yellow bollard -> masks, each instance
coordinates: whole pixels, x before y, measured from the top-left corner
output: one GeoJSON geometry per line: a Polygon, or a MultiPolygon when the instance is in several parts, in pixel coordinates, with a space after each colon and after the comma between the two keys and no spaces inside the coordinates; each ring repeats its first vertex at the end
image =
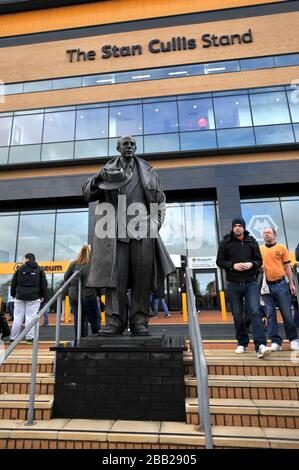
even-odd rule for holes
{"type": "Polygon", "coordinates": [[[187,303],[187,294],[183,292],[182,295],[182,306],[183,316],[183,320],[184,322],[188,322],[188,318],[187,303]]]}
{"type": "Polygon", "coordinates": [[[224,291],[220,291],[220,301],[221,307],[222,321],[227,321],[227,312],[226,307],[225,296],[224,291]]]}
{"type": "Polygon", "coordinates": [[[66,296],[65,299],[65,323],[69,323],[71,321],[70,316],[70,305],[69,296],[66,296]]]}
{"type": "MultiPolygon", "coordinates": [[[[102,313],[101,311],[101,320],[102,324],[106,324],[106,315],[104,310],[102,313]]],[[[101,300],[105,305],[105,295],[103,295],[101,296],[101,300]]]]}

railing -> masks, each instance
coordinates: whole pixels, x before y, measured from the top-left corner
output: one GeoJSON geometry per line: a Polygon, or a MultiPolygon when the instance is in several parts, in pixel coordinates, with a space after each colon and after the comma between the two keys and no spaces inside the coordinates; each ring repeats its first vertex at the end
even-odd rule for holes
{"type": "MultiPolygon", "coordinates": [[[[57,300],[56,328],[55,337],[55,346],[59,346],[60,342],[60,327],[62,307],[62,295],[72,280],[79,276],[78,310],[77,323],[77,345],[80,344],[82,316],[82,307],[81,300],[82,282],[79,274],[82,268],[81,269],[72,274],[72,276],[64,283],[27,326],[9,346],[5,352],[0,357],[0,365],[5,361],[20,342],[34,326],[34,337],[32,353],[32,366],[31,375],[30,394],[27,419],[27,425],[33,425],[34,415],[35,390],[36,382],[37,360],[38,353],[39,331],[39,320],[49,307],[57,300]]],[[[54,368],[55,370],[56,363],[55,361],[54,368]]]]}
{"type": "Polygon", "coordinates": [[[190,269],[186,267],[186,282],[188,306],[188,311],[189,333],[192,348],[193,358],[197,383],[198,402],[199,418],[200,428],[205,434],[205,445],[207,449],[213,449],[213,441],[211,423],[209,396],[208,375],[205,357],[203,347],[200,329],[198,321],[194,294],[192,284],[190,269]]]}

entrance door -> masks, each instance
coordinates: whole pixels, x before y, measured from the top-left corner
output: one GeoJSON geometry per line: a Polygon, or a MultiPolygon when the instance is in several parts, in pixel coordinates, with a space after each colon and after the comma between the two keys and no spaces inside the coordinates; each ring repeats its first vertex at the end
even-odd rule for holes
{"type": "Polygon", "coordinates": [[[167,303],[170,311],[171,310],[181,310],[181,292],[180,275],[180,271],[178,267],[175,272],[167,276],[167,303]]]}
{"type": "Polygon", "coordinates": [[[218,287],[217,278],[217,273],[215,268],[210,270],[193,270],[195,283],[196,292],[197,308],[204,310],[211,310],[219,308],[218,287]]]}

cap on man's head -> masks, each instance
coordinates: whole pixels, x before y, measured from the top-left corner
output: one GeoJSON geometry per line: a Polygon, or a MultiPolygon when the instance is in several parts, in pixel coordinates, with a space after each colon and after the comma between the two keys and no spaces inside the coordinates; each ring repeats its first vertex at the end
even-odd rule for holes
{"type": "Polygon", "coordinates": [[[243,225],[242,226],[245,230],[246,226],[246,224],[245,220],[241,217],[237,217],[232,220],[232,228],[237,224],[243,225]]]}
{"type": "Polygon", "coordinates": [[[25,258],[31,261],[35,261],[35,255],[32,253],[28,253],[24,255],[25,258]]]}

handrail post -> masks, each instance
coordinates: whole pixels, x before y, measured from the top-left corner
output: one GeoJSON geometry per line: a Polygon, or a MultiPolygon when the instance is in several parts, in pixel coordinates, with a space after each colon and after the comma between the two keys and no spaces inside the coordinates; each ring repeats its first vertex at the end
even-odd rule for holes
{"type": "Polygon", "coordinates": [[[32,366],[31,377],[30,394],[28,411],[27,420],[27,425],[33,425],[34,415],[35,392],[36,381],[37,363],[38,350],[39,334],[39,321],[37,321],[34,326],[34,338],[32,354],[32,366]]]}
{"type": "Polygon", "coordinates": [[[57,299],[57,304],[56,323],[55,342],[55,347],[58,347],[60,342],[60,331],[61,321],[62,303],[62,293],[57,299]]]}
{"type": "Polygon", "coordinates": [[[82,323],[82,281],[80,275],[79,277],[78,296],[78,302],[77,321],[77,346],[81,345],[80,344],[81,335],[82,323]]]}

